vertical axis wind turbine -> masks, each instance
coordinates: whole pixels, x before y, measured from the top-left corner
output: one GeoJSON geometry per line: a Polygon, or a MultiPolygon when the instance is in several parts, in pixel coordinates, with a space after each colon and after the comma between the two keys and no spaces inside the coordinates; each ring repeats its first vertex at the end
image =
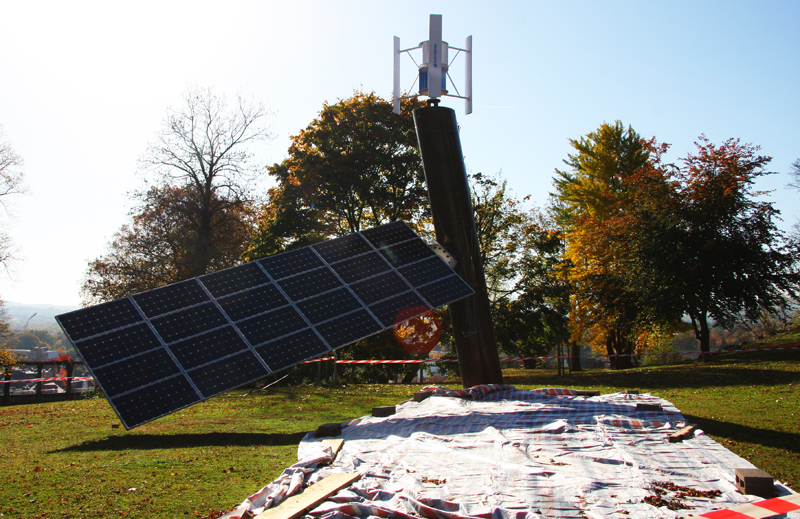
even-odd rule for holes
{"type": "Polygon", "coordinates": [[[399,115],[401,109],[400,104],[402,99],[420,96],[426,96],[437,105],[440,97],[444,96],[465,99],[465,114],[472,114],[472,35],[466,38],[464,48],[451,47],[448,43],[442,40],[442,15],[430,14],[429,40],[421,42],[418,46],[401,50],[399,37],[394,36],[394,72],[393,95],[393,111],[399,115]],[[419,72],[413,84],[418,84],[418,93],[405,96],[401,96],[400,85],[400,56],[403,52],[408,54],[417,66],[419,72]],[[465,70],[464,95],[460,93],[449,73],[450,66],[460,53],[464,53],[465,70]],[[411,53],[418,49],[422,50],[422,61],[418,64],[411,53]],[[450,49],[458,51],[451,61],[447,61],[450,49]],[[447,88],[448,78],[456,94],[450,94],[447,88]]]}

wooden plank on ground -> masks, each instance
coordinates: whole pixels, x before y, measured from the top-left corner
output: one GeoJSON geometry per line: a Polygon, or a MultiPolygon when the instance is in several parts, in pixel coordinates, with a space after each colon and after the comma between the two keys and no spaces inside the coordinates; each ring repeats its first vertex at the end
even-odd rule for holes
{"type": "Polygon", "coordinates": [[[258,515],[255,519],[295,519],[317,506],[335,493],[351,484],[360,478],[360,473],[336,473],[328,476],[306,489],[303,493],[288,498],[276,507],[268,509],[258,515]]]}
{"type": "Polygon", "coordinates": [[[323,440],[321,443],[329,447],[330,447],[333,453],[333,459],[335,459],[341,449],[343,445],[344,441],[343,439],[331,439],[327,440],[323,440]]]}
{"type": "Polygon", "coordinates": [[[697,427],[694,425],[689,425],[684,427],[678,431],[672,434],[668,437],[668,441],[671,443],[679,442],[692,436],[694,431],[697,427]]]}

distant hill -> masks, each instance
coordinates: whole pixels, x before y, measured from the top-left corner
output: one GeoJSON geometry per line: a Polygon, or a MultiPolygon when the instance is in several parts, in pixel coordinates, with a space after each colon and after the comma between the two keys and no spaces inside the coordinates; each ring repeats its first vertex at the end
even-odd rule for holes
{"type": "Polygon", "coordinates": [[[75,310],[81,308],[78,306],[66,306],[43,304],[23,304],[11,302],[5,302],[4,307],[10,319],[11,329],[15,331],[23,330],[27,324],[29,329],[37,329],[51,331],[57,331],[59,328],[54,318],[57,315],[75,310]]]}

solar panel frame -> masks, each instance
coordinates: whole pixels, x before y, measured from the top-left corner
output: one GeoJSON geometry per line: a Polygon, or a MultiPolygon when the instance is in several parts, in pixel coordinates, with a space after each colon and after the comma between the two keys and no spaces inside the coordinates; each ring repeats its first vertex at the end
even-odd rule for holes
{"type": "Polygon", "coordinates": [[[276,255],[92,307],[60,315],[56,319],[107,397],[127,430],[392,327],[401,316],[406,319],[472,294],[472,289],[403,222],[396,222],[276,255]]]}

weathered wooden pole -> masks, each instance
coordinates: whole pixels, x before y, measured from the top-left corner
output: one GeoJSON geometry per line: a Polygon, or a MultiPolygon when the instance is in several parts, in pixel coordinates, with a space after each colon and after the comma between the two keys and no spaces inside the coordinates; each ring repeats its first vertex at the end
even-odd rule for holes
{"type": "Polygon", "coordinates": [[[427,107],[414,110],[413,114],[426,180],[437,241],[457,260],[455,270],[475,291],[474,295],[450,304],[449,309],[462,379],[464,388],[481,384],[502,383],[502,372],[490,312],[490,308],[477,234],[475,227],[469,187],[460,141],[455,113],[452,109],[438,106],[438,99],[430,99],[427,107]]]}

